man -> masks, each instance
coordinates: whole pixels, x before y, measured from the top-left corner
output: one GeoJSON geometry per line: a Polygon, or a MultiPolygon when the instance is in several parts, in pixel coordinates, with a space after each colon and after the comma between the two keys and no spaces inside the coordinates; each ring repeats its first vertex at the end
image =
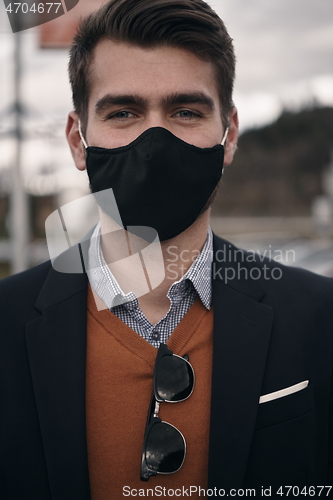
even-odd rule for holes
{"type": "MultiPolygon", "coordinates": [[[[234,57],[231,40],[221,20],[203,0],[112,0],[83,22],[73,44],[69,66],[75,110],[69,114],[66,133],[77,169],[88,170],[90,184],[100,207],[101,222],[76,249],[85,270],[81,274],[55,271],[49,262],[1,282],[1,386],[3,407],[1,411],[0,493],[5,500],[116,499],[134,496],[272,496],[328,496],[333,482],[332,395],[333,334],[333,280],[269,262],[257,261],[209,232],[209,215],[223,166],[230,165],[237,145],[238,118],[232,99],[234,57]],[[137,226],[151,227],[158,232],[165,266],[165,278],[146,294],[133,294],[138,268],[133,258],[145,249],[143,234],[134,232],[137,226]],[[126,231],[122,231],[111,203],[97,197],[112,188],[126,231]],[[127,270],[116,277],[109,269],[124,257],[127,247],[127,270]],[[175,454],[182,456],[177,467],[171,453],[176,440],[175,454]],[[166,395],[176,386],[173,396],[166,395]]],[[[58,259],[71,259],[71,249],[58,259]]],[[[148,281],[149,268],[143,265],[144,274],[148,281]]]]}

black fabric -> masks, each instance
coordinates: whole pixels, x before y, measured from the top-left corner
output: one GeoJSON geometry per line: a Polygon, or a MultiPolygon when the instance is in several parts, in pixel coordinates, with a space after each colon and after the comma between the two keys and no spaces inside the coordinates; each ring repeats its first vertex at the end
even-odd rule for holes
{"type": "MultiPolygon", "coordinates": [[[[172,238],[181,233],[195,221],[217,185],[222,175],[224,156],[224,147],[218,144],[212,148],[200,148],[183,141],[164,128],[156,127],[147,130],[127,146],[111,149],[88,147],[86,161],[91,190],[96,193],[112,188],[123,225],[131,232],[131,226],[147,226],[156,230],[161,241],[172,238]]],[[[115,219],[114,204],[99,196],[97,201],[105,213],[115,219]]]]}
{"type": "MultiPolygon", "coordinates": [[[[220,489],[255,487],[259,498],[262,485],[273,487],[271,498],[282,498],[275,493],[278,486],[293,485],[306,486],[329,485],[333,484],[333,383],[333,280],[298,269],[267,261],[245,262],[238,253],[236,261],[224,261],[214,258],[213,271],[214,343],[209,466],[209,487],[220,489]],[[243,272],[225,283],[225,268],[237,270],[239,265],[248,269],[279,268],[282,272],[281,279],[253,279],[243,272]],[[308,388],[286,397],[258,405],[259,396],[297,384],[305,380],[311,381],[308,388]]],[[[72,275],[57,273],[48,262],[26,272],[0,281],[0,500],[90,500],[85,428],[85,365],[87,281],[85,275],[72,275]]],[[[214,256],[228,255],[232,245],[214,237],[214,256]]]]}

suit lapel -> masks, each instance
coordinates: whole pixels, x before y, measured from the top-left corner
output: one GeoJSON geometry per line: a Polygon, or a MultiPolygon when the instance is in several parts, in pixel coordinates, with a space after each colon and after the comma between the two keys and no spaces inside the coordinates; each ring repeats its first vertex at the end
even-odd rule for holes
{"type": "Polygon", "coordinates": [[[36,302],[36,308],[41,312],[40,316],[26,325],[26,336],[28,353],[43,442],[51,492],[52,500],[72,500],[76,498],[86,500],[90,498],[86,443],[85,406],[86,321],[87,280],[85,274],[67,274],[56,272],[52,267],[36,302]]]}
{"type": "MultiPolygon", "coordinates": [[[[215,259],[213,266],[214,341],[213,348],[213,370],[209,467],[209,487],[237,488],[242,486],[245,474],[252,441],[270,337],[273,315],[271,308],[258,302],[264,296],[264,290],[258,281],[251,280],[244,270],[239,276],[238,264],[241,258],[239,253],[235,259],[219,262],[215,259]],[[235,269],[235,278],[225,283],[225,268],[235,269]]],[[[233,250],[230,244],[214,238],[214,256],[217,250],[233,250]]],[[[241,262],[241,267],[246,267],[247,263],[241,262]]],[[[229,270],[229,277],[234,274],[229,270]]]]}

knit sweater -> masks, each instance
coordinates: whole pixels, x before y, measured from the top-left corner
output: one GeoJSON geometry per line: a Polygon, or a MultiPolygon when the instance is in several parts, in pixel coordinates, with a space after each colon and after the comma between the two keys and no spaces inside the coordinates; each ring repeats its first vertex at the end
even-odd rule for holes
{"type": "Polygon", "coordinates": [[[164,403],[160,405],[159,417],[179,429],[186,439],[186,457],[182,468],[176,473],[151,477],[148,483],[140,481],[141,452],[149,404],[153,388],[153,375],[157,349],[150,344],[130,328],[109,310],[97,310],[92,292],[89,286],[88,295],[87,329],[86,394],[86,406],[88,461],[92,500],[119,500],[126,497],[127,493],[134,489],[140,497],[140,490],[145,490],[147,496],[151,498],[159,497],[158,493],[163,487],[167,489],[188,488],[192,486],[207,488],[209,428],[211,387],[213,308],[209,312],[198,298],[172,333],[168,341],[169,348],[176,354],[182,356],[187,354],[195,373],[195,384],[193,393],[187,400],[176,404],[164,403]]]}

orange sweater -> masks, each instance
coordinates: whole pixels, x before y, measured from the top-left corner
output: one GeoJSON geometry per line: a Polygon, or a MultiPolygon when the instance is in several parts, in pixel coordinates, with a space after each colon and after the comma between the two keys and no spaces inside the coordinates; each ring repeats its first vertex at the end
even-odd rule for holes
{"type": "Polygon", "coordinates": [[[213,316],[212,309],[208,312],[198,298],[169,338],[168,345],[173,352],[181,356],[187,354],[196,374],[194,391],[188,400],[176,404],[162,403],[160,407],[159,418],[177,427],[184,435],[187,447],[185,462],[180,470],[174,474],[153,476],[148,482],[140,481],[141,452],[149,404],[153,388],[152,380],[157,350],[107,309],[98,312],[90,287],[88,294],[86,388],[86,405],[88,460],[92,500],[119,500],[128,496],[129,490],[136,489],[138,497],[143,489],[149,498],[155,498],[152,491],[147,493],[148,489],[160,488],[173,489],[194,486],[207,488],[209,426],[210,409],[213,316]]]}

